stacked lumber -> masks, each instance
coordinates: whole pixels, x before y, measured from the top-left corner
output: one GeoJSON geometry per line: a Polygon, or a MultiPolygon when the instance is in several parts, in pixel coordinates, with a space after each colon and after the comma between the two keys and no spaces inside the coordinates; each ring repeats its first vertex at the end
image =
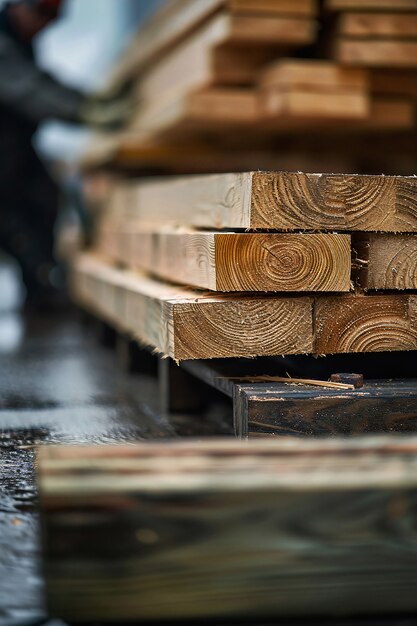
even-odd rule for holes
{"type": "MultiPolygon", "coordinates": [[[[330,164],[335,156],[343,160],[341,171],[361,172],[365,153],[367,168],[380,173],[381,156],[377,137],[387,135],[393,150],[403,155],[409,173],[415,171],[415,125],[415,104],[417,97],[417,7],[415,2],[318,2],[314,0],[270,0],[266,1],[244,0],[170,0],[141,28],[114,70],[112,82],[134,81],[138,97],[137,110],[131,123],[116,136],[95,138],[83,162],[86,169],[93,169],[106,162],[125,169],[180,173],[234,171],[253,169],[289,169],[302,158],[313,171],[317,171],[317,158],[323,162],[321,171],[336,171],[330,164]],[[335,145],[334,134],[339,138],[340,146],[335,145]],[[321,148],[317,155],[317,139],[321,148]]],[[[385,156],[384,172],[400,173],[389,154],[385,156]]]]}
{"type": "Polygon", "coordinates": [[[148,443],[125,446],[46,447],[39,456],[40,490],[44,531],[48,613],[71,623],[225,619],[302,618],[411,614],[417,610],[415,583],[417,572],[415,517],[417,438],[371,437],[355,439],[315,440],[286,438],[241,444],[228,440],[198,442],[148,443]]]}
{"type": "Polygon", "coordinates": [[[407,350],[417,350],[417,296],[406,291],[417,289],[417,209],[417,177],[319,175],[257,172],[251,173],[187,177],[118,185],[101,222],[94,254],[83,255],[74,262],[73,295],[78,302],[146,345],[176,360],[295,354],[323,354],[407,350]]]}
{"type": "MultiPolygon", "coordinates": [[[[286,1],[276,0],[264,5],[251,1],[243,2],[217,3],[221,10],[207,16],[203,23],[195,28],[166,54],[145,72],[138,86],[142,104],[132,125],[132,132],[158,135],[167,130],[183,132],[187,125],[206,123],[249,124],[257,120],[257,108],[256,93],[250,88],[255,82],[258,69],[276,55],[277,47],[282,54],[312,43],[315,36],[315,12],[314,2],[302,2],[298,9],[292,9],[286,1]]],[[[177,17],[183,12],[187,15],[190,2],[177,7],[177,17]]],[[[140,48],[143,44],[139,39],[137,44],[140,48]]]]}
{"type": "Polygon", "coordinates": [[[360,1],[342,2],[328,0],[327,7],[338,13],[336,51],[336,58],[341,64],[362,67],[397,68],[417,68],[417,3],[413,1],[403,3],[394,1],[384,3],[364,2],[360,1]]]}

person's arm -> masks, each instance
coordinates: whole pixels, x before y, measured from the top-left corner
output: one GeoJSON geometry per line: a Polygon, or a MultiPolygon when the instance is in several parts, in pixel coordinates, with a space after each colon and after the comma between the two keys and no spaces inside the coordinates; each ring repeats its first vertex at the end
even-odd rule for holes
{"type": "Polygon", "coordinates": [[[129,119],[134,104],[131,91],[123,88],[110,96],[102,95],[87,95],[76,89],[68,87],[37,67],[33,61],[24,57],[18,48],[6,37],[0,35],[0,103],[9,107],[28,120],[38,123],[51,118],[64,121],[93,126],[105,130],[119,129],[129,119]]]}
{"type": "Polygon", "coordinates": [[[6,37],[0,35],[0,103],[13,109],[25,118],[35,122],[41,122],[49,118],[78,123],[82,122],[80,113],[86,97],[82,92],[64,85],[39,69],[30,59],[26,59],[15,45],[6,37]]]}

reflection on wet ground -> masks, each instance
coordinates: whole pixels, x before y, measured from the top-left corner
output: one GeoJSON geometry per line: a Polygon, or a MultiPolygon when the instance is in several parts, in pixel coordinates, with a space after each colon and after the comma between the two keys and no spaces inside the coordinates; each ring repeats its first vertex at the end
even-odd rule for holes
{"type": "Polygon", "coordinates": [[[156,381],[148,378],[124,374],[117,365],[113,352],[98,345],[83,329],[75,315],[56,317],[38,317],[27,320],[16,314],[0,314],[0,623],[8,618],[27,619],[44,613],[43,584],[40,569],[39,521],[34,466],[34,446],[40,443],[108,443],[154,438],[169,438],[191,435],[211,435],[219,432],[219,426],[196,416],[163,417],[152,407],[151,398],[157,396],[156,381]]]}

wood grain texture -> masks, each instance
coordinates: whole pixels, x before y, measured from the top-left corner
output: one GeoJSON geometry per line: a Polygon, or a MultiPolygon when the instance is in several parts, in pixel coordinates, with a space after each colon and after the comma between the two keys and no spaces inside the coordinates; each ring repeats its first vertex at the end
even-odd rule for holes
{"type": "Polygon", "coordinates": [[[126,198],[118,203],[129,207],[130,214],[138,224],[167,223],[208,228],[298,230],[304,229],[397,232],[417,232],[417,179],[412,177],[372,176],[292,173],[280,172],[260,173],[250,173],[181,177],[143,183],[121,184],[116,193],[126,198]]]}
{"type": "Polygon", "coordinates": [[[416,438],[385,437],[311,441],[292,438],[244,443],[228,441],[89,447],[48,447],[40,452],[38,459],[49,614],[69,621],[111,621],[183,619],[338,616],[416,611],[415,579],[417,571],[416,496],[417,481],[416,438]]]}
{"type": "Polygon", "coordinates": [[[335,297],[330,297],[315,300],[315,347],[318,354],[324,354],[410,350],[417,350],[417,328],[416,323],[417,300],[416,296],[391,295],[370,296],[357,294],[335,297]]]}
{"type": "Polygon", "coordinates": [[[360,66],[373,67],[386,67],[417,68],[417,41],[397,40],[392,39],[378,40],[366,40],[342,38],[337,41],[336,58],[340,63],[360,66]]]}
{"type": "Polygon", "coordinates": [[[368,13],[364,12],[358,13],[354,13],[345,13],[340,18],[338,31],[341,35],[351,37],[377,38],[381,37],[386,38],[417,38],[417,13],[406,14],[396,13],[368,13]]]}
{"type": "Polygon", "coordinates": [[[387,231],[417,231],[417,206],[416,201],[417,181],[414,177],[356,176],[286,173],[260,174],[254,173],[252,179],[252,200],[250,228],[279,228],[283,229],[306,228],[338,228],[342,230],[387,231]]]}
{"type": "Polygon", "coordinates": [[[350,291],[350,237],[346,235],[322,234],[272,234],[193,232],[170,231],[160,232],[136,232],[125,224],[122,231],[110,221],[101,232],[100,250],[110,258],[174,282],[220,292],[243,291],[284,291],[288,292],[305,291],[350,291]]]}
{"type": "Polygon", "coordinates": [[[413,235],[393,235],[371,234],[361,236],[354,242],[353,247],[355,253],[353,259],[353,279],[360,287],[366,290],[402,290],[417,289],[417,237],[413,235]]]}
{"type": "Polygon", "coordinates": [[[160,283],[137,273],[118,270],[90,255],[83,255],[73,266],[72,293],[76,302],[107,320],[119,329],[174,360],[229,357],[238,356],[246,357],[271,354],[312,352],[312,299],[304,297],[251,296],[241,295],[235,297],[224,295],[215,295],[160,283]]]}

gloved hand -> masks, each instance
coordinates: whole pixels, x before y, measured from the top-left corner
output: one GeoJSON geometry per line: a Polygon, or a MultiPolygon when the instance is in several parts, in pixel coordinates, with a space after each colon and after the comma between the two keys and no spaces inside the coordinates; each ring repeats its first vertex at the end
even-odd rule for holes
{"type": "Polygon", "coordinates": [[[125,85],[120,89],[112,90],[112,92],[95,94],[86,97],[80,108],[80,121],[85,124],[90,125],[103,130],[116,130],[121,128],[127,123],[137,107],[137,99],[134,95],[131,85],[125,85]]]}

